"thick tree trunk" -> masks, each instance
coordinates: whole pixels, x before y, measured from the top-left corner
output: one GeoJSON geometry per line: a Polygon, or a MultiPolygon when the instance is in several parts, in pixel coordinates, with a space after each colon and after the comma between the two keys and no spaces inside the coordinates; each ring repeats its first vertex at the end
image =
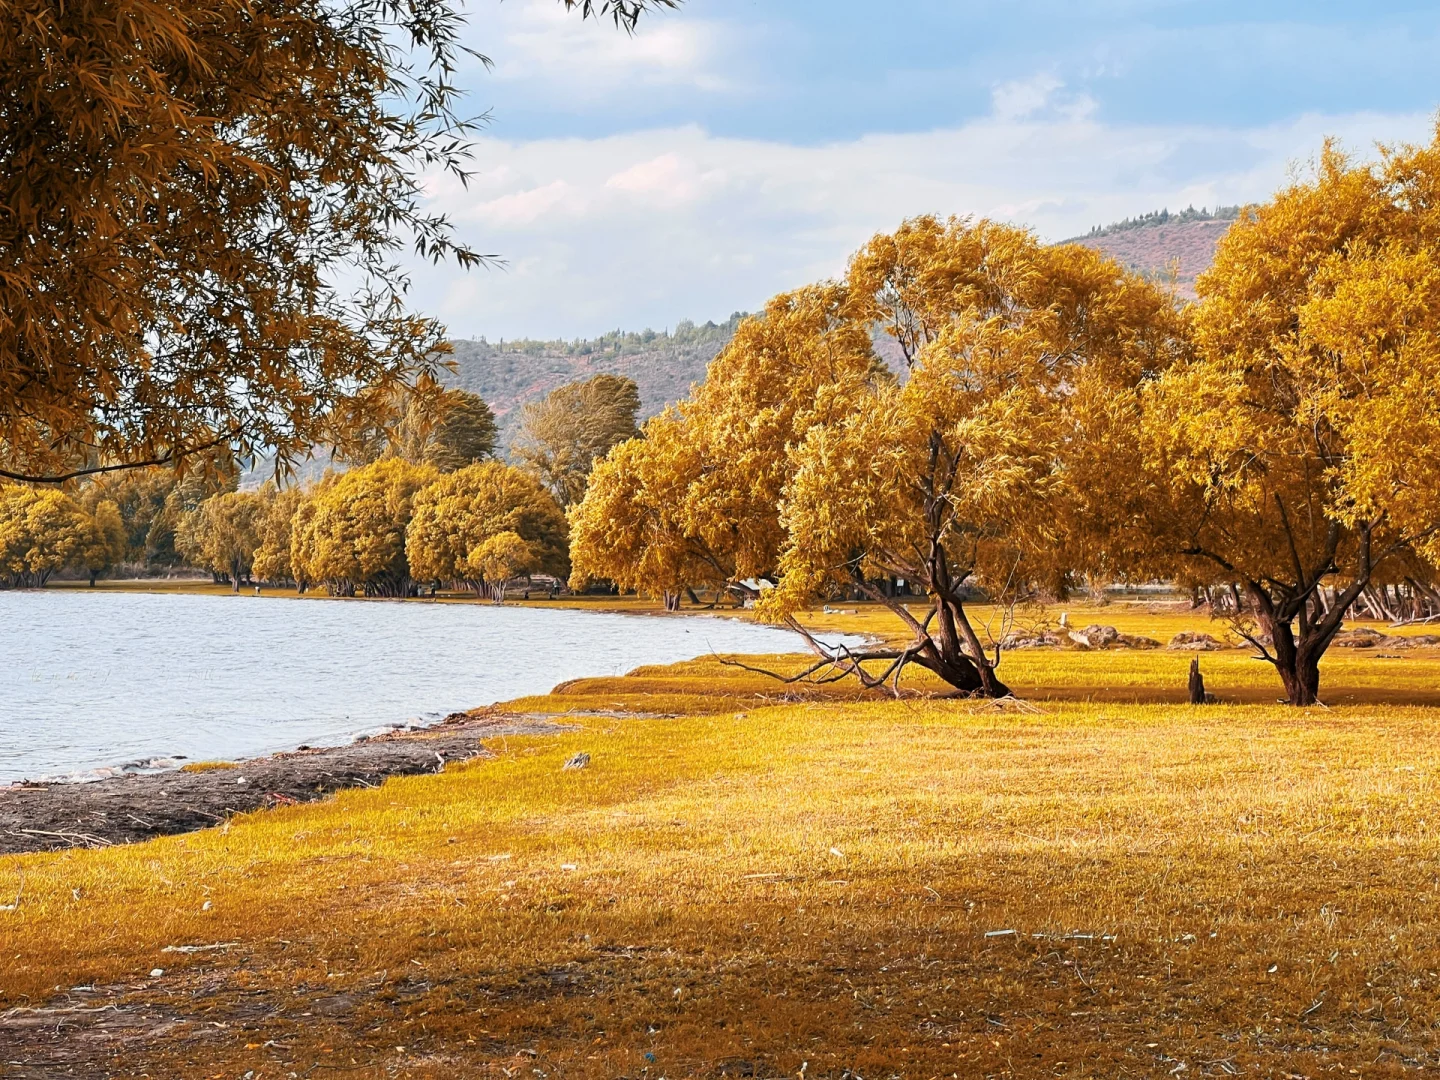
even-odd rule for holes
{"type": "Polygon", "coordinates": [[[1188,684],[1189,701],[1191,705],[1206,705],[1207,699],[1203,677],[1201,673],[1198,655],[1192,658],[1189,671],[1188,684]]]}
{"type": "Polygon", "coordinates": [[[1258,623],[1270,641],[1265,657],[1275,668],[1282,682],[1289,703],[1298,706],[1312,706],[1319,702],[1320,673],[1318,665],[1340,626],[1339,612],[1332,608],[1327,613],[1317,598],[1307,598],[1298,613],[1288,618],[1289,610],[1280,607],[1253,582],[1247,588],[1258,623]]]}

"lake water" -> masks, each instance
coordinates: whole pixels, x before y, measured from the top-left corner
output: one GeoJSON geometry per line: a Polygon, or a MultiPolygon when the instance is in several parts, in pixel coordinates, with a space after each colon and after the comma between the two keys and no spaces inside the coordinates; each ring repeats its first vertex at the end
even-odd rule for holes
{"type": "Polygon", "coordinates": [[[400,724],[433,722],[453,712],[549,690],[569,678],[622,674],[640,665],[669,663],[715,652],[794,652],[800,643],[792,633],[718,617],[667,618],[465,604],[334,601],[273,597],[173,595],[56,590],[0,593],[0,782],[47,777],[87,778],[119,770],[165,767],[191,760],[238,759],[306,745],[341,745],[359,734],[400,724]]]}

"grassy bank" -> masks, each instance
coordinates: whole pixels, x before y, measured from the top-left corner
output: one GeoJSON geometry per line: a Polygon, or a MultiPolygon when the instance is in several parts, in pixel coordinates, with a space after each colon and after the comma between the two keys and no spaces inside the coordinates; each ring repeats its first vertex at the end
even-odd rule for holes
{"type": "MultiPolygon", "coordinates": [[[[837,1076],[1391,1075],[1436,1062],[1439,814],[1440,709],[1369,703],[1299,711],[1273,705],[1274,675],[1240,651],[1203,657],[1212,688],[1235,703],[1199,709],[1163,701],[1182,686],[1187,656],[1174,653],[1012,653],[1004,674],[1033,701],[1021,706],[915,699],[884,701],[840,687],[821,693],[785,687],[711,660],[575,683],[507,710],[566,715],[575,730],[561,737],[494,740],[489,759],[315,804],[244,816],[222,829],[125,848],[1,859],[0,920],[0,1003],[73,1012],[27,1013],[79,1033],[98,1016],[121,1032],[83,1044],[112,1073],[197,1076],[837,1076]],[[588,768],[561,768],[583,750],[588,768]]],[[[1328,701],[1430,694],[1440,661],[1338,654],[1327,664],[1328,701]]],[[[1108,611],[1094,619],[1162,637],[1176,616],[1108,611]]],[[[831,622],[884,635],[886,617],[867,611],[831,622]]]]}

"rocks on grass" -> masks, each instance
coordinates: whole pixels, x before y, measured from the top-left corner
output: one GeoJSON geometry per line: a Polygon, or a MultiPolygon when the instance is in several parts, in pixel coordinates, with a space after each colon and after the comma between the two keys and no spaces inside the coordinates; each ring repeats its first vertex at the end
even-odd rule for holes
{"type": "Polygon", "coordinates": [[[591,758],[589,754],[585,752],[578,752],[567,760],[563,766],[561,771],[567,771],[584,769],[589,765],[591,758]]]}
{"type": "Polygon", "coordinates": [[[1202,632],[1188,631],[1183,631],[1173,636],[1166,648],[1171,650],[1202,651],[1217,651],[1225,648],[1225,644],[1210,635],[1202,632]]]}

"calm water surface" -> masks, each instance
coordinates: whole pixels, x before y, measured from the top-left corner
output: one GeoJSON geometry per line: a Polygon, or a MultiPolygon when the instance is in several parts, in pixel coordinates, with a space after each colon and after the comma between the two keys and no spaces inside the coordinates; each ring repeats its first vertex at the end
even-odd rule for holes
{"type": "Polygon", "coordinates": [[[667,618],[455,604],[320,601],[248,596],[199,596],[45,591],[0,593],[0,784],[28,778],[100,776],[119,768],[153,767],[205,759],[237,759],[305,745],[342,745],[358,734],[398,724],[432,722],[451,712],[546,691],[566,679],[624,673],[642,664],[668,663],[709,653],[798,651],[793,634],[722,618],[667,618]]]}

